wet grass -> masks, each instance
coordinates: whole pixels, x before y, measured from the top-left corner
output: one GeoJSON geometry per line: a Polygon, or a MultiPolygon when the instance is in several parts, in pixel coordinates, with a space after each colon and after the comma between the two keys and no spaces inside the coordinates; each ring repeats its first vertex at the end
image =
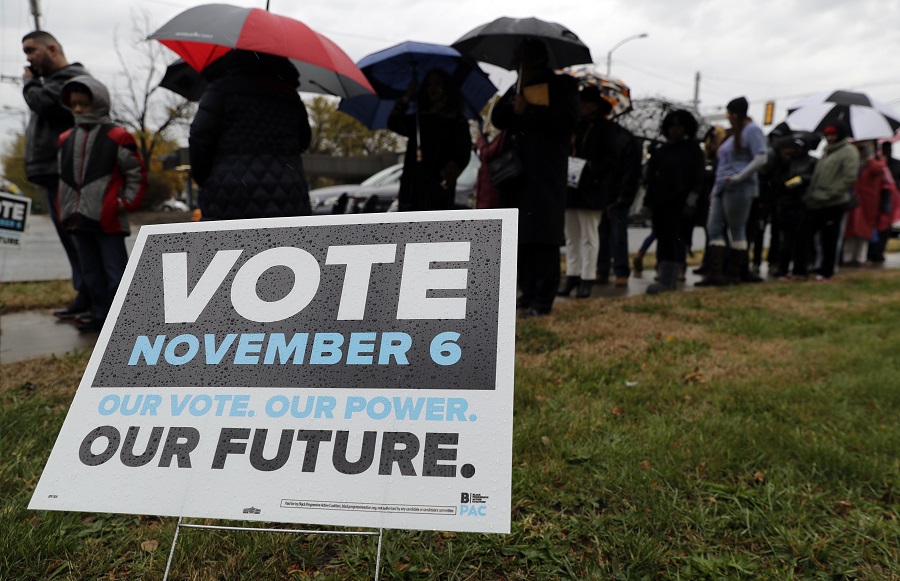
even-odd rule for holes
{"type": "MultiPolygon", "coordinates": [[[[519,323],[517,333],[512,534],[499,536],[434,532],[386,531],[381,577],[387,579],[543,580],[552,579],[900,579],[900,424],[900,391],[897,387],[900,346],[900,273],[866,271],[825,284],[775,283],[642,297],[560,303],[553,316],[519,323]]],[[[87,353],[0,366],[0,579],[159,579],[174,532],[174,520],[123,515],[33,512],[25,508],[87,361],[87,353]]],[[[372,579],[374,572],[375,539],[187,531],[180,540],[172,579],[372,579]]]]}

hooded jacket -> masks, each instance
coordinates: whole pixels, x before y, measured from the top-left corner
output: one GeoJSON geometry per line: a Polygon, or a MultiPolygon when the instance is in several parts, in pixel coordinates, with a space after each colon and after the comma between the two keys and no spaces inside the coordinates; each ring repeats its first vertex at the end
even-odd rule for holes
{"type": "Polygon", "coordinates": [[[88,74],[80,63],[73,63],[45,77],[32,77],[27,80],[23,88],[23,97],[32,112],[25,134],[26,141],[25,170],[27,178],[32,181],[41,177],[58,176],[57,160],[57,150],[59,137],[65,131],[73,126],[72,112],[62,105],[59,98],[64,84],[74,77],[88,74]]]}
{"type": "Polygon", "coordinates": [[[60,180],[57,204],[61,222],[70,229],[129,234],[130,230],[126,212],[120,206],[120,199],[125,210],[132,211],[139,208],[145,193],[147,181],[145,169],[133,137],[123,128],[109,122],[109,95],[104,85],[92,77],[84,75],[72,79],[64,85],[60,97],[62,104],[70,110],[70,95],[74,88],[87,89],[92,97],[92,111],[88,114],[75,116],[75,127],[59,137],[59,170],[60,180]]]}
{"type": "Polygon", "coordinates": [[[837,206],[849,203],[851,196],[850,192],[857,177],[860,163],[859,154],[855,146],[847,138],[826,147],[824,157],[817,163],[812,175],[809,186],[803,197],[803,201],[809,209],[818,209],[837,206]]]}

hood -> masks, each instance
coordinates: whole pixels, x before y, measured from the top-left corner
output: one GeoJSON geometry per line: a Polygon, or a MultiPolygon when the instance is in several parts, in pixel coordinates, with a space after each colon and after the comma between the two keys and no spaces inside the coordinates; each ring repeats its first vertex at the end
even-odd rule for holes
{"type": "Polygon", "coordinates": [[[83,115],[74,115],[76,126],[101,124],[109,121],[110,98],[107,88],[101,82],[89,75],[79,75],[66,82],[62,89],[60,96],[60,101],[66,108],[71,110],[70,105],[70,94],[75,87],[86,89],[91,94],[93,103],[91,113],[83,115]]]}

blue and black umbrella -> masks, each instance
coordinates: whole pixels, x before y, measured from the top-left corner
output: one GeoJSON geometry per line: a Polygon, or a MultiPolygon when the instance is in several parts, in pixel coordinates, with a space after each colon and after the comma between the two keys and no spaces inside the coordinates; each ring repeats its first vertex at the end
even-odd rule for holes
{"type": "MultiPolygon", "coordinates": [[[[479,119],[482,108],[498,90],[475,62],[463,56],[455,49],[441,45],[408,41],[369,55],[360,60],[357,64],[375,90],[376,95],[366,95],[342,100],[338,109],[354,117],[371,129],[387,128],[387,120],[398,99],[404,95],[412,83],[418,84],[430,70],[440,69],[450,75],[452,84],[460,91],[464,105],[464,114],[471,119],[479,119]]],[[[416,112],[411,106],[410,113],[416,112]]]]}

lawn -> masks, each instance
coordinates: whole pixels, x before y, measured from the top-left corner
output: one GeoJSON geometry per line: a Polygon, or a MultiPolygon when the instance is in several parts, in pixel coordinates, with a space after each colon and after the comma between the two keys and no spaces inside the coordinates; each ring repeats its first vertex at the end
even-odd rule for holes
{"type": "MultiPolygon", "coordinates": [[[[505,535],[385,531],[381,579],[549,580],[553,579],[900,579],[900,387],[900,271],[866,271],[839,276],[830,284],[780,282],[643,297],[570,301],[559,304],[551,317],[520,322],[517,329],[512,534],[505,535]]],[[[160,579],[174,532],[174,519],[105,514],[31,512],[26,507],[90,354],[80,353],[0,367],[0,579],[160,579]]],[[[171,579],[372,579],[376,541],[370,538],[185,531],[179,541],[171,579]]],[[[40,296],[41,283],[22,292],[0,284],[8,309],[35,308],[11,295],[40,296]]]]}

